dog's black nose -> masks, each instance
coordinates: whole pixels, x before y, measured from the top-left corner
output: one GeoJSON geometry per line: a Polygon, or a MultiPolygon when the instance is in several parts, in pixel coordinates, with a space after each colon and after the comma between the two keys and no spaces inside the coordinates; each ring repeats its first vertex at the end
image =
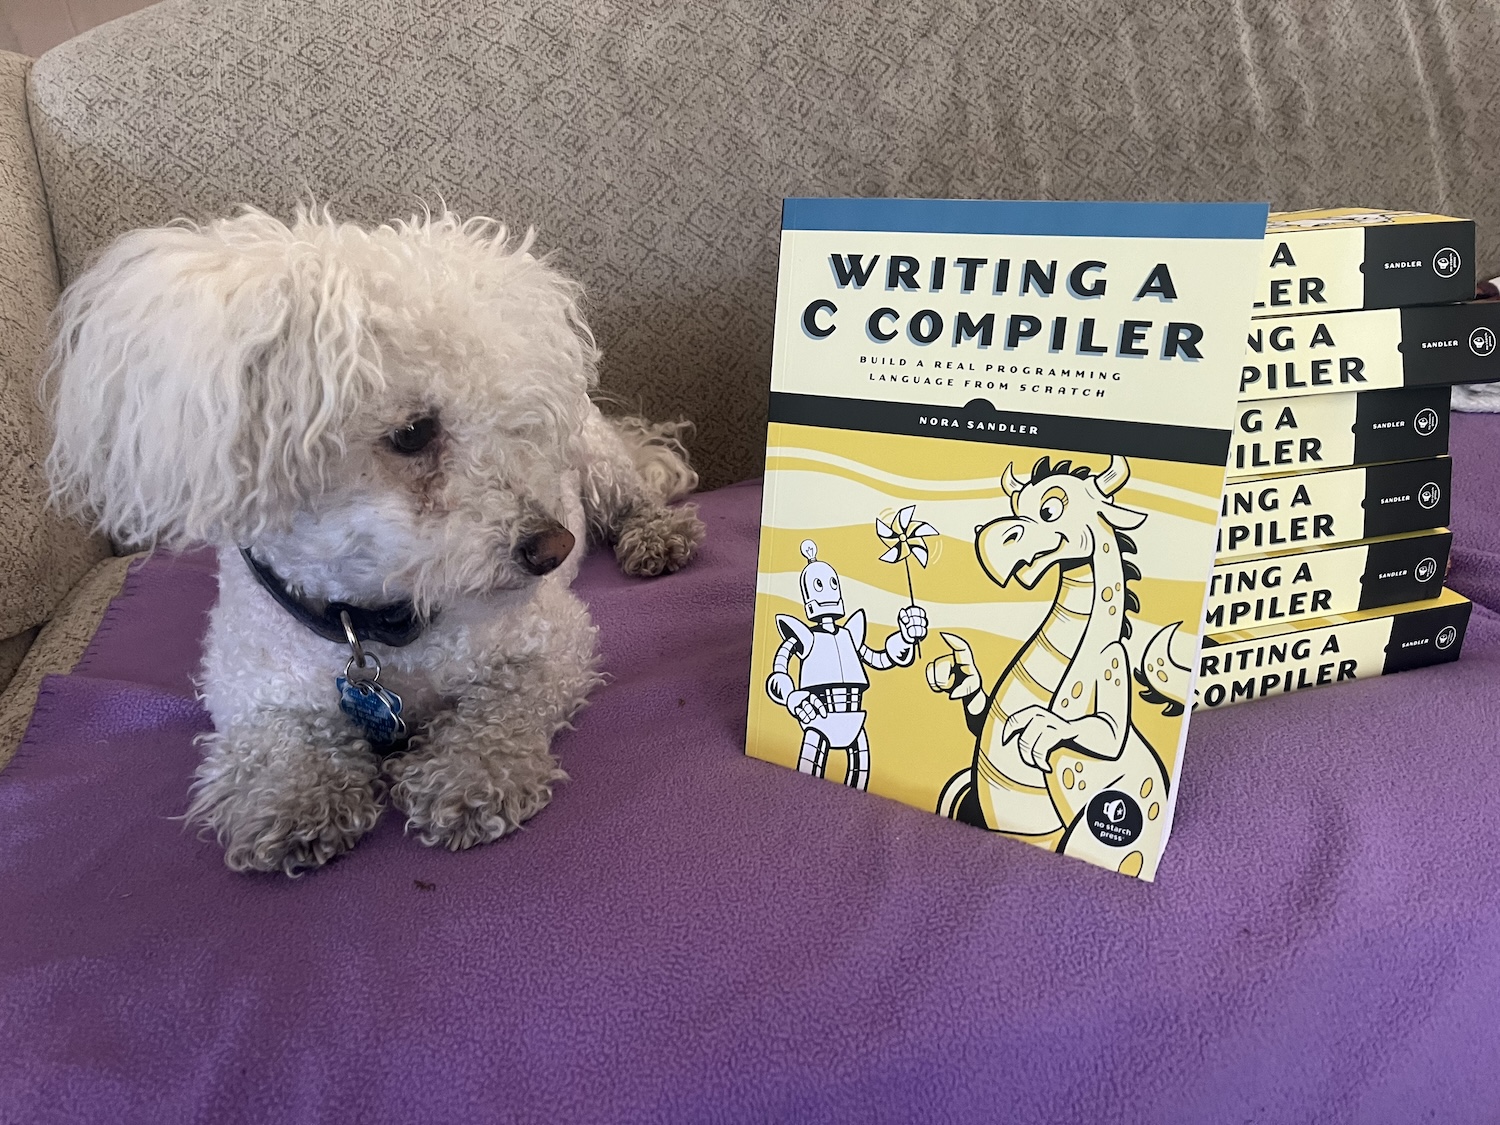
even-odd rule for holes
{"type": "Polygon", "coordinates": [[[564,562],[575,546],[575,536],[561,525],[553,524],[540,531],[526,537],[515,548],[514,556],[518,565],[531,574],[540,576],[550,573],[564,562]]]}

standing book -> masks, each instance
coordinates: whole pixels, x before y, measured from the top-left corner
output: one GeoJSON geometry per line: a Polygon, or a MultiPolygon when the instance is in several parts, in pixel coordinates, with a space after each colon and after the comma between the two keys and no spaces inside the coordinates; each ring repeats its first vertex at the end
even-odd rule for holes
{"type": "Polygon", "coordinates": [[[1154,878],[1172,820],[1244,349],[1263,248],[1266,207],[1246,204],[1116,204],[967,201],[791,199],[784,208],[747,740],[750,755],[878,794],[1146,880],[1154,878]]]}

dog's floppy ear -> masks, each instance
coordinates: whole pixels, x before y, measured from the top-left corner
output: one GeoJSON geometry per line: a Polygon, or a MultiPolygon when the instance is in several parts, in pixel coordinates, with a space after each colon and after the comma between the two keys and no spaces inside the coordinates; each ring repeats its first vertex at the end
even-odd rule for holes
{"type": "Polygon", "coordinates": [[[43,385],[56,430],[47,466],[55,500],[63,509],[95,518],[97,527],[124,543],[178,547],[195,542],[246,542],[318,490],[329,458],[343,451],[340,425],[350,405],[382,382],[378,351],[368,337],[360,299],[331,255],[268,215],[249,210],[235,218],[203,226],[184,224],[127,233],[66,290],[55,315],[55,336],[43,385]]]}

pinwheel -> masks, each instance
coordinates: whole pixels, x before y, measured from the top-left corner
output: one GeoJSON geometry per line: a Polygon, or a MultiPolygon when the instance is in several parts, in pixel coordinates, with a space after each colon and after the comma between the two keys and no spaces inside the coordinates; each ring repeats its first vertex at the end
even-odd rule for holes
{"type": "Polygon", "coordinates": [[[921,567],[926,568],[930,556],[925,537],[939,534],[936,528],[925,522],[915,522],[915,505],[909,505],[898,512],[890,524],[877,516],[876,523],[876,533],[888,549],[880,556],[880,561],[891,563],[904,562],[906,569],[910,604],[915,606],[910,567],[910,559],[915,558],[921,567]]]}

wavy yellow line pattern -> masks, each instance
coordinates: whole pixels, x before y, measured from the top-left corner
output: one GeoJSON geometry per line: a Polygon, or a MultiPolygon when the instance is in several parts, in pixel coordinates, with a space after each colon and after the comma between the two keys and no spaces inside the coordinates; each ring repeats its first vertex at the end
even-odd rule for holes
{"type": "Polygon", "coordinates": [[[798,470],[838,477],[864,485],[897,498],[915,501],[953,498],[956,492],[961,492],[964,499],[992,499],[1004,502],[1005,491],[997,485],[986,487],[974,487],[969,482],[933,481],[931,487],[918,487],[896,483],[853,470],[842,465],[798,456],[789,453],[767,457],[767,473],[798,470]]]}

